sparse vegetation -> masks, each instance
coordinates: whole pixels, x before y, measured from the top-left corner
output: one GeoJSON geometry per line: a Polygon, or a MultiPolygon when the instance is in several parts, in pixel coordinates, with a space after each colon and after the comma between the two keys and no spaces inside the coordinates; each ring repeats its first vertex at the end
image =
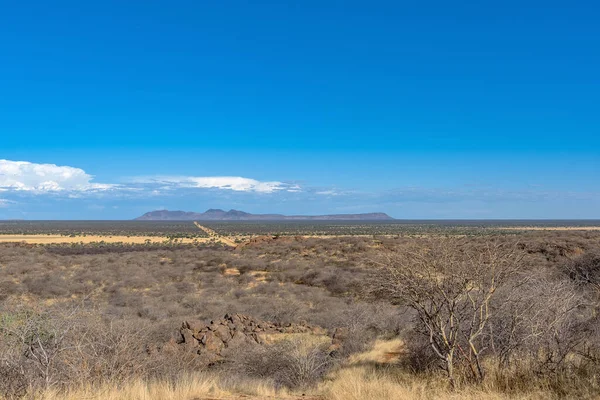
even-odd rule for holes
{"type": "Polygon", "coordinates": [[[600,342],[598,274],[599,232],[587,231],[509,232],[473,235],[424,235],[303,237],[290,235],[257,237],[234,248],[220,244],[126,243],[42,245],[0,244],[0,395],[5,398],[58,399],[92,398],[171,399],[234,398],[241,395],[270,398],[348,399],[459,398],[591,398],[600,396],[600,342]],[[212,338],[188,323],[185,334],[196,335],[192,342],[182,337],[182,321],[220,321],[225,315],[243,314],[272,324],[268,331],[258,321],[244,327],[246,335],[257,335],[253,343],[235,338],[236,324],[215,332],[223,341],[211,342],[212,338]],[[301,334],[286,333],[297,325],[304,327],[301,334]],[[207,353],[218,344],[219,358],[207,353]]]}

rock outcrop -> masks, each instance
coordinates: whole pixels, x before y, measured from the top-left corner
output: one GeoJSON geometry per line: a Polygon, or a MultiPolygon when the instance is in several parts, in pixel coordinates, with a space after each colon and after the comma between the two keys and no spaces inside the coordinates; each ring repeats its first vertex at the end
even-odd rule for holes
{"type": "Polygon", "coordinates": [[[219,361],[229,353],[235,349],[272,342],[286,337],[286,335],[297,334],[327,335],[327,331],[322,328],[305,324],[280,324],[259,320],[247,315],[240,314],[228,315],[221,319],[208,322],[196,320],[184,321],[178,333],[177,344],[204,357],[209,364],[219,361]]]}

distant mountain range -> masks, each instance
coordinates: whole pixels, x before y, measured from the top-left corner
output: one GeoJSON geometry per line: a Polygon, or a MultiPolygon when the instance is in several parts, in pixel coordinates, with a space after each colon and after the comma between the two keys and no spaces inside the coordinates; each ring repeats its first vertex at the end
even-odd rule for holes
{"type": "Polygon", "coordinates": [[[135,219],[142,221],[347,221],[345,220],[358,221],[393,220],[395,219],[384,213],[342,214],[325,215],[311,216],[288,216],[280,214],[253,214],[236,210],[225,211],[220,209],[210,209],[203,213],[179,211],[160,210],[149,212],[135,219]]]}

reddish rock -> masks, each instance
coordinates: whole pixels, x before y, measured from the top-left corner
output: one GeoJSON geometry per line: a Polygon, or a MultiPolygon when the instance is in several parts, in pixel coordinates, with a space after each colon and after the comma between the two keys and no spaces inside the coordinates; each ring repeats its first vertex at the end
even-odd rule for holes
{"type": "Polygon", "coordinates": [[[183,338],[183,342],[187,348],[194,348],[196,347],[198,343],[196,339],[195,339],[191,330],[186,328],[187,329],[182,329],[181,334],[183,338]]]}
{"type": "MultiPolygon", "coordinates": [[[[326,329],[306,324],[279,324],[258,320],[250,316],[239,314],[232,315],[228,314],[223,319],[210,321],[210,323],[194,320],[185,321],[179,331],[179,339],[170,341],[183,344],[185,349],[192,349],[200,355],[202,361],[209,365],[219,361],[230,351],[240,351],[245,346],[264,344],[266,335],[286,333],[301,333],[326,334],[326,329]]],[[[343,338],[343,331],[337,329],[333,336],[335,342],[340,342],[343,338]]]]}
{"type": "Polygon", "coordinates": [[[186,328],[192,331],[192,333],[196,335],[196,334],[206,326],[206,323],[202,321],[198,320],[189,320],[183,322],[183,328],[186,328]]]}
{"type": "Polygon", "coordinates": [[[208,352],[216,354],[220,354],[221,351],[224,346],[224,342],[211,331],[207,332],[203,338],[204,350],[208,352]]]}
{"type": "Polygon", "coordinates": [[[215,331],[214,330],[215,335],[225,343],[229,342],[232,336],[232,334],[230,330],[227,326],[223,325],[219,325],[215,331]]]}

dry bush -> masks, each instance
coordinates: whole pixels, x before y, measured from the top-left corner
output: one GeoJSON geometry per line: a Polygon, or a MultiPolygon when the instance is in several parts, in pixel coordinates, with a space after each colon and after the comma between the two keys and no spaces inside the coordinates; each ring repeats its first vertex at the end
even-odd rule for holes
{"type": "Polygon", "coordinates": [[[282,386],[290,388],[306,388],[317,383],[334,364],[333,360],[328,351],[329,344],[314,337],[302,336],[279,341],[271,345],[259,346],[254,346],[239,353],[232,361],[231,369],[239,374],[274,382],[275,386],[282,386]]]}
{"type": "MultiPolygon", "coordinates": [[[[316,354],[297,352],[295,360],[287,358],[294,348],[270,347],[272,354],[248,353],[248,360],[255,356],[248,370],[234,368],[231,385],[242,391],[247,379],[256,379],[271,388],[274,381],[280,386],[310,385],[324,378],[319,361],[343,366],[347,357],[367,349],[375,338],[401,336],[408,354],[399,365],[386,367],[395,374],[379,376],[377,381],[390,389],[414,380],[440,383],[439,357],[434,351],[415,310],[397,304],[400,297],[379,290],[379,302],[364,302],[359,296],[374,266],[364,262],[390,253],[396,266],[412,266],[412,278],[430,292],[457,296],[454,311],[462,327],[456,331],[454,376],[460,388],[490,387],[490,393],[516,393],[512,388],[535,388],[555,396],[593,394],[600,368],[600,322],[592,269],[582,254],[598,252],[598,233],[548,232],[518,235],[523,256],[518,273],[506,275],[489,274],[480,267],[490,263],[490,253],[483,250],[493,242],[501,248],[511,247],[515,238],[509,235],[472,237],[454,240],[445,253],[430,250],[450,241],[437,236],[426,239],[410,237],[386,238],[281,238],[234,250],[196,246],[173,246],[128,248],[121,246],[78,246],[53,249],[38,246],[0,245],[0,308],[5,318],[28,335],[4,335],[0,341],[0,364],[16,367],[33,388],[47,387],[45,376],[49,376],[50,392],[88,385],[105,388],[118,398],[116,384],[125,387],[131,382],[176,382],[178,376],[201,368],[194,352],[180,352],[176,346],[164,346],[183,319],[217,319],[228,313],[242,313],[280,323],[305,322],[343,333],[341,343],[332,357],[317,346],[316,354]],[[474,309],[482,311],[473,324],[484,328],[472,339],[474,351],[468,338],[474,309]],[[40,371],[38,357],[43,349],[50,349],[48,373],[40,371]],[[409,251],[436,262],[436,267],[422,269],[415,256],[405,256],[409,251]],[[578,263],[577,275],[570,275],[571,262],[578,263]],[[239,276],[223,274],[232,267],[240,272],[239,276]],[[488,303],[482,295],[495,287],[488,303]],[[484,374],[478,377],[477,358],[484,374]],[[447,290],[440,292],[434,283],[447,290]],[[260,270],[260,280],[253,275],[260,270]],[[422,252],[430,248],[429,257],[422,252]]],[[[450,392],[434,389],[421,397],[430,398],[450,392]]],[[[379,286],[386,281],[376,274],[379,286]]]]}
{"type": "Polygon", "coordinates": [[[377,274],[371,282],[371,291],[374,295],[392,300],[411,308],[417,315],[416,329],[428,338],[429,346],[437,357],[446,373],[450,383],[455,386],[454,368],[458,365],[467,366],[473,380],[482,381],[485,373],[481,358],[488,345],[483,340],[490,319],[494,297],[498,289],[504,286],[519,273],[521,256],[514,246],[508,247],[492,243],[482,248],[466,246],[464,242],[452,239],[423,242],[419,247],[412,247],[401,253],[384,253],[376,263],[379,267],[377,274]]]}
{"type": "Polygon", "coordinates": [[[68,366],[64,361],[66,355],[77,346],[71,339],[71,334],[81,322],[74,311],[61,314],[52,314],[48,312],[38,312],[22,308],[12,311],[4,311],[0,316],[0,333],[3,339],[2,358],[14,365],[18,365],[25,374],[30,384],[34,384],[46,388],[60,385],[71,378],[68,366]]]}
{"type": "Polygon", "coordinates": [[[600,252],[588,252],[566,263],[565,270],[571,280],[575,282],[578,286],[591,288],[595,292],[596,296],[600,295],[600,252]]]}
{"type": "Polygon", "coordinates": [[[28,389],[28,383],[24,373],[22,371],[17,365],[12,365],[6,361],[0,365],[0,397],[10,400],[23,398],[27,393],[28,389]]]}
{"type": "Polygon", "coordinates": [[[496,391],[509,392],[518,386],[526,391],[536,387],[560,397],[576,393],[598,394],[598,373],[600,369],[600,325],[598,321],[598,302],[581,289],[582,284],[590,286],[590,274],[594,271],[596,257],[584,256],[569,262],[569,254],[580,246],[560,245],[551,258],[562,257],[571,274],[555,275],[556,263],[540,264],[536,252],[525,254],[514,250],[527,248],[504,240],[495,244],[461,239],[435,239],[393,250],[377,260],[378,270],[370,284],[370,293],[411,308],[416,312],[415,327],[404,334],[409,356],[402,363],[417,373],[426,373],[441,365],[454,387],[463,387],[473,381],[481,385],[493,384],[496,391]],[[579,387],[571,382],[586,382],[579,387]],[[591,273],[581,279],[584,270],[591,273]],[[573,271],[577,271],[578,279],[573,279],[573,271]],[[493,375],[488,380],[486,371],[493,375]],[[533,261],[537,267],[529,266],[533,261]]]}
{"type": "Polygon", "coordinates": [[[20,371],[21,376],[13,374],[0,385],[6,393],[11,388],[15,387],[16,378],[26,380],[26,386],[38,390],[63,389],[76,385],[92,385],[108,383],[114,384],[140,378],[168,378],[176,376],[183,372],[201,369],[196,356],[175,350],[167,351],[153,345],[156,341],[152,337],[152,326],[140,322],[112,321],[84,309],[56,310],[39,312],[21,308],[14,310],[4,310],[0,316],[0,332],[2,339],[0,350],[0,359],[9,371],[20,371]]]}
{"type": "Polygon", "coordinates": [[[488,334],[491,350],[502,366],[507,367],[512,363],[525,359],[530,359],[536,361],[529,366],[541,374],[558,373],[571,368],[578,360],[572,357],[579,347],[584,344],[589,337],[589,324],[594,314],[594,310],[585,300],[580,291],[569,281],[557,281],[547,277],[533,277],[515,289],[502,291],[498,296],[499,302],[494,305],[492,318],[490,322],[488,334]]]}

